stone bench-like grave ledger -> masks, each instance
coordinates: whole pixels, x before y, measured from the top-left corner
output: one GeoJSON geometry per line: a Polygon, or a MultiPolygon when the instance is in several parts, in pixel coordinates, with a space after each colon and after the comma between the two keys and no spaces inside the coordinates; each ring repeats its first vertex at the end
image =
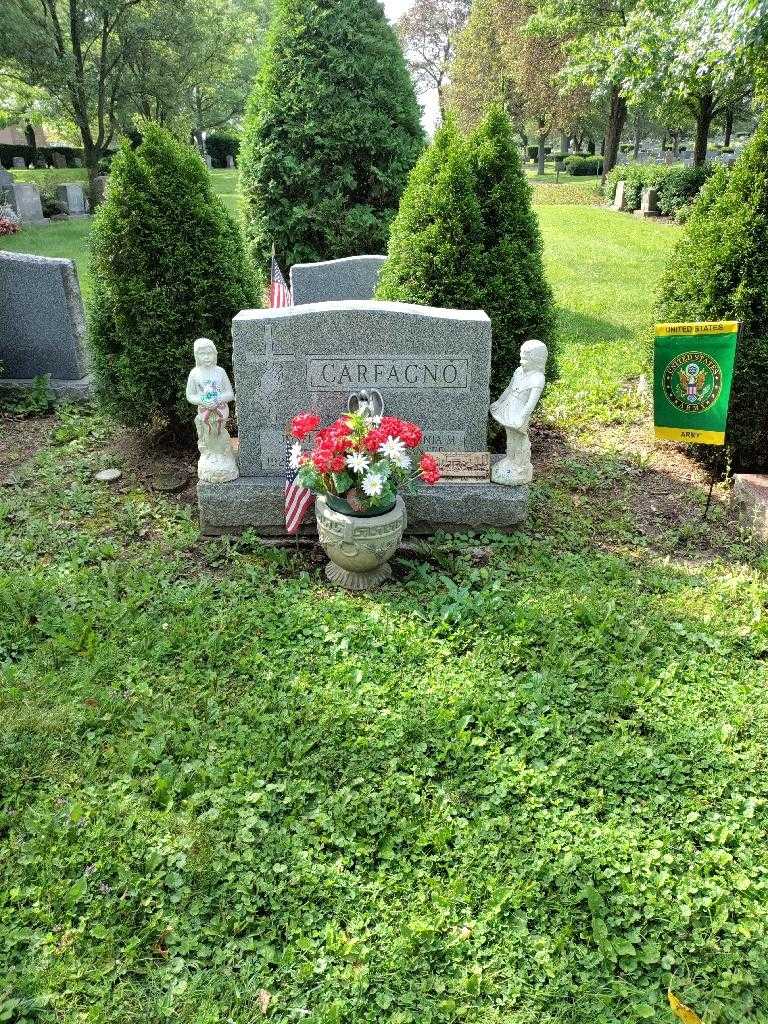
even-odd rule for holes
{"type": "MultiPolygon", "coordinates": [[[[233,360],[239,442],[238,459],[240,478],[227,483],[198,483],[198,498],[203,532],[210,535],[253,529],[265,536],[285,535],[284,495],[287,449],[286,429],[292,417],[302,410],[316,410],[324,422],[331,422],[345,411],[350,394],[368,388],[382,392],[386,414],[415,421],[424,429],[424,450],[438,452],[487,451],[491,354],[491,324],[486,312],[438,309],[390,302],[350,300],[241,312],[233,321],[233,360]]],[[[432,487],[420,482],[406,498],[410,533],[512,528],[525,519],[528,508],[528,485],[508,486],[487,481],[442,483],[432,487]]],[[[311,530],[313,521],[309,516],[304,529],[311,530]]]]}

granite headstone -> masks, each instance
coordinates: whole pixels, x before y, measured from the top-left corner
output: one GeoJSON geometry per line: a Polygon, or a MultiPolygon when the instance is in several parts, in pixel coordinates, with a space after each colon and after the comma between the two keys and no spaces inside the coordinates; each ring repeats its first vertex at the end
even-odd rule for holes
{"type": "Polygon", "coordinates": [[[27,167],[25,159],[21,157],[12,157],[12,168],[19,170],[26,170],[27,167]]]}
{"type": "Polygon", "coordinates": [[[100,175],[93,178],[91,186],[91,196],[93,206],[99,206],[104,200],[108,184],[108,175],[100,175]]]}
{"type": "Polygon", "coordinates": [[[80,182],[74,183],[68,183],[57,186],[56,191],[56,197],[61,206],[63,211],[73,217],[85,216],[88,212],[84,188],[80,182]]]}
{"type": "Polygon", "coordinates": [[[645,218],[657,217],[661,215],[658,203],[658,190],[654,188],[649,187],[642,189],[640,210],[636,211],[636,215],[645,218]]]}
{"type": "Polygon", "coordinates": [[[58,152],[53,152],[52,155],[53,164],[56,169],[67,169],[67,164],[66,157],[62,154],[58,152]]]}
{"type": "Polygon", "coordinates": [[[616,212],[623,212],[627,210],[627,206],[625,193],[626,189],[626,184],[624,180],[622,180],[617,183],[615,192],[614,201],[611,209],[616,212]]]}
{"type": "Polygon", "coordinates": [[[293,265],[290,274],[290,279],[294,305],[355,299],[373,299],[382,267],[386,260],[386,256],[370,255],[352,257],[318,263],[293,265]]]}
{"type": "Polygon", "coordinates": [[[6,169],[0,166],[0,204],[10,203],[12,195],[14,183],[14,178],[6,169]]]}
{"type": "MultiPolygon", "coordinates": [[[[328,423],[346,411],[349,394],[368,388],[382,392],[387,414],[413,420],[423,428],[425,450],[454,452],[487,450],[491,340],[491,323],[485,312],[449,310],[386,302],[348,300],[242,312],[233,321],[234,371],[239,437],[239,480],[226,484],[198,484],[198,499],[205,532],[223,532],[252,527],[263,533],[283,534],[287,427],[292,417],[304,409],[314,409],[328,423]]],[[[411,532],[430,533],[437,529],[510,528],[526,517],[528,489],[480,481],[431,487],[417,483],[414,494],[406,496],[411,532]]]]}
{"type": "Polygon", "coordinates": [[[44,217],[39,190],[36,185],[27,183],[15,183],[9,195],[10,204],[23,224],[35,224],[40,225],[49,223],[48,219],[44,217]]]}
{"type": "Polygon", "coordinates": [[[0,383],[1,387],[17,387],[31,384],[35,377],[50,375],[50,386],[55,393],[83,397],[90,391],[85,343],[85,327],[82,301],[75,265],[69,260],[0,251],[0,359],[5,371],[0,383]]]}

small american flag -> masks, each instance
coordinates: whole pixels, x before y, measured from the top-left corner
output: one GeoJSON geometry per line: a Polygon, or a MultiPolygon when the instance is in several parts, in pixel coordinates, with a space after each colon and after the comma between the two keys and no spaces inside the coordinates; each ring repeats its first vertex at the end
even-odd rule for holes
{"type": "Polygon", "coordinates": [[[270,283],[265,298],[267,308],[281,308],[293,306],[292,296],[275,256],[275,251],[273,246],[271,261],[271,274],[270,283]]]}
{"type": "Polygon", "coordinates": [[[285,494],[285,512],[286,532],[290,535],[297,534],[308,512],[314,501],[314,494],[306,488],[300,485],[297,479],[298,470],[292,468],[290,462],[292,445],[290,442],[287,446],[287,452],[285,494]]]}

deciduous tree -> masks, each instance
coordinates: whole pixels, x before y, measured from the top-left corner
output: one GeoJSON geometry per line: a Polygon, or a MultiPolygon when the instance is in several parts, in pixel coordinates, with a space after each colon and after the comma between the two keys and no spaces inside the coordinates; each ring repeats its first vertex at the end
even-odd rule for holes
{"type": "Polygon", "coordinates": [[[416,0],[409,10],[401,17],[396,26],[417,89],[420,93],[436,90],[438,96],[441,114],[445,116],[446,106],[444,90],[447,83],[449,68],[454,55],[457,35],[467,22],[472,0],[416,0]]]}

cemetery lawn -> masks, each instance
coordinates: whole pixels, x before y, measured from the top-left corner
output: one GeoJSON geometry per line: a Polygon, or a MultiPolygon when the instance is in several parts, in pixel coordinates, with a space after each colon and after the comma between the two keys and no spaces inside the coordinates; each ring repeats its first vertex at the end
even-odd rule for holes
{"type": "Polygon", "coordinates": [[[316,551],[266,548],[256,539],[200,541],[191,486],[172,498],[152,491],[149,474],[155,466],[194,467],[194,458],[145,449],[90,410],[62,406],[54,417],[0,417],[0,494],[0,692],[0,1018],[14,1022],[248,1024],[266,1017],[281,1024],[605,1024],[674,1023],[665,998],[668,985],[709,1024],[768,1022],[768,907],[765,665],[768,660],[768,556],[739,525],[719,490],[709,524],[701,521],[707,481],[677,449],[652,446],[646,399],[636,385],[647,359],[653,288],[675,229],[585,207],[540,207],[548,265],[561,310],[560,380],[550,388],[535,436],[536,483],[530,525],[515,535],[434,539],[395,562],[396,581],[373,595],[353,596],[327,588],[316,551]],[[92,472],[115,464],[124,471],[116,490],[94,483],[92,472]]]}

